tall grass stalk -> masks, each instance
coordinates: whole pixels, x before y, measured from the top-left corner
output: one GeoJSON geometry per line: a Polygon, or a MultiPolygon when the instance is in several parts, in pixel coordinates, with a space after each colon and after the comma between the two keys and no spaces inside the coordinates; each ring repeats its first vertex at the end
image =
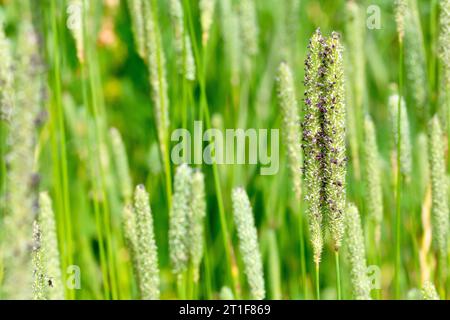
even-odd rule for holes
{"type": "MultiPolygon", "coordinates": [[[[7,171],[7,140],[9,123],[13,108],[14,100],[14,77],[12,72],[13,68],[13,54],[10,42],[6,37],[4,29],[4,23],[0,20],[0,99],[0,199],[4,199],[6,191],[7,171]]],[[[4,213],[6,210],[6,201],[2,201],[0,208],[4,213]]]]}
{"type": "MultiPolygon", "coordinates": [[[[268,261],[269,266],[269,270],[268,274],[270,285],[270,298],[274,300],[281,300],[282,298],[281,278],[280,255],[277,242],[276,234],[274,230],[269,230],[267,235],[268,247],[269,263],[268,261]]],[[[307,286],[304,284],[305,288],[307,286]]],[[[306,292],[305,297],[306,299],[306,292]]]]}
{"type": "Polygon", "coordinates": [[[174,45],[176,53],[176,58],[178,69],[178,73],[184,76],[184,78],[191,81],[195,80],[196,74],[196,69],[192,49],[191,41],[189,33],[185,29],[184,14],[181,0],[170,0],[170,8],[174,37],[174,45]]]}
{"type": "MultiPolygon", "coordinates": [[[[398,104],[397,133],[397,170],[396,187],[397,185],[396,194],[396,232],[395,261],[395,296],[398,298],[400,295],[400,280],[401,258],[401,222],[402,218],[401,211],[402,169],[401,171],[402,165],[401,159],[402,155],[401,151],[402,141],[402,128],[401,124],[402,114],[402,93],[402,87],[403,79],[402,81],[403,74],[402,57],[400,60],[401,62],[399,75],[399,97],[398,104]]],[[[400,51],[403,51],[403,46],[404,45],[400,44],[400,51]]],[[[406,114],[404,116],[406,119],[406,114]]]]}
{"type": "MultiPolygon", "coordinates": [[[[178,73],[181,78],[182,99],[180,99],[182,111],[182,127],[188,129],[188,108],[191,104],[191,102],[188,103],[189,90],[191,90],[190,85],[196,78],[196,67],[193,55],[191,41],[189,33],[186,29],[186,25],[184,17],[183,5],[181,0],[170,0],[170,12],[174,37],[173,42],[175,50],[178,73]]],[[[187,153],[183,155],[186,162],[188,160],[189,154],[187,153]]]]}
{"type": "Polygon", "coordinates": [[[83,45],[85,52],[85,61],[79,61],[82,73],[83,95],[83,101],[88,108],[93,120],[91,147],[92,160],[89,165],[94,196],[93,200],[102,269],[104,292],[106,298],[118,299],[120,293],[118,287],[117,258],[116,253],[113,247],[115,241],[112,230],[112,222],[111,207],[108,190],[108,176],[107,168],[108,164],[106,160],[110,156],[105,153],[107,142],[106,136],[107,132],[104,100],[98,58],[96,47],[96,36],[95,22],[96,12],[99,8],[93,3],[82,0],[81,12],[82,22],[83,45]]]}
{"type": "Polygon", "coordinates": [[[360,160],[360,152],[359,148],[362,143],[360,137],[364,135],[362,134],[363,120],[363,115],[367,110],[365,103],[366,76],[365,65],[365,54],[364,50],[365,38],[365,25],[364,14],[360,6],[354,1],[348,1],[346,5],[346,18],[345,33],[346,51],[345,60],[347,82],[347,115],[348,137],[351,150],[351,154],[352,164],[354,168],[354,174],[358,181],[361,175],[360,160]]]}
{"type": "Polygon", "coordinates": [[[404,69],[404,48],[405,26],[405,13],[407,5],[406,0],[395,0],[397,29],[399,48],[399,62],[398,85],[397,117],[395,123],[396,123],[397,149],[396,147],[397,153],[396,157],[397,163],[396,192],[396,212],[395,235],[395,291],[394,293],[397,300],[400,296],[401,251],[401,193],[402,187],[401,183],[402,171],[401,153],[403,150],[401,149],[402,143],[402,109],[404,69]]]}
{"type": "MultiPolygon", "coordinates": [[[[54,197],[57,210],[58,232],[61,244],[62,264],[63,271],[74,262],[73,257],[74,252],[71,219],[71,206],[69,192],[69,179],[65,124],[61,98],[62,90],[61,78],[62,60],[58,48],[61,42],[61,35],[62,31],[58,25],[62,22],[57,19],[56,11],[60,8],[54,0],[50,1],[49,19],[49,24],[51,32],[51,36],[50,40],[55,51],[47,54],[53,57],[53,65],[51,66],[50,81],[52,96],[50,104],[50,113],[51,135],[54,175],[57,185],[54,189],[54,197]]],[[[83,59],[83,48],[79,38],[80,34],[76,33],[77,52],[79,59],[83,59]]],[[[66,294],[69,299],[74,299],[74,290],[66,290],[66,294]]],[[[71,2],[71,4],[81,5],[81,2],[71,2]]],[[[77,29],[77,33],[82,31],[77,29]]]]}
{"type": "Polygon", "coordinates": [[[143,9],[144,15],[147,52],[147,63],[149,71],[149,82],[151,87],[155,118],[162,160],[164,167],[166,179],[166,190],[169,209],[171,205],[172,187],[169,148],[169,103],[165,64],[165,58],[159,26],[158,17],[158,9],[156,1],[152,0],[143,2],[143,9]]]}
{"type": "MultiPolygon", "coordinates": [[[[228,222],[226,217],[219,172],[216,161],[213,161],[212,165],[214,181],[214,185],[219,213],[221,232],[226,258],[226,263],[229,267],[227,270],[227,276],[232,281],[234,294],[238,298],[240,297],[239,290],[239,272],[236,263],[228,229],[228,222]]],[[[197,68],[198,79],[200,90],[200,119],[204,119],[207,129],[211,128],[211,120],[206,93],[205,74],[206,67],[205,64],[206,59],[204,47],[203,46],[201,51],[196,41],[190,2],[184,0],[184,6],[188,22],[189,31],[191,36],[195,60],[197,68]]]]}

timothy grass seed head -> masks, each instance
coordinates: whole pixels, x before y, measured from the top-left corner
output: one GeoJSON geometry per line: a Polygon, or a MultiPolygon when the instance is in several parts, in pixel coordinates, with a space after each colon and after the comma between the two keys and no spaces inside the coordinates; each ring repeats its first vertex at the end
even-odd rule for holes
{"type": "Polygon", "coordinates": [[[149,202],[149,196],[143,185],[139,185],[135,190],[134,201],[134,208],[136,227],[136,250],[139,286],[142,299],[147,300],[154,300],[159,299],[160,291],[160,283],[158,261],[157,248],[154,234],[153,219],[149,202]]]}
{"type": "Polygon", "coordinates": [[[244,263],[244,267],[251,293],[252,299],[261,300],[265,298],[265,290],[262,260],[259,248],[256,228],[252,210],[247,194],[243,188],[235,188],[232,192],[232,199],[234,220],[238,235],[240,252],[244,263]]]}
{"type": "Polygon", "coordinates": [[[367,273],[366,254],[365,256],[364,237],[360,217],[358,210],[354,204],[349,204],[346,211],[345,223],[346,237],[346,244],[349,252],[348,256],[350,261],[351,273],[351,278],[354,298],[358,300],[370,300],[370,285],[367,273]]]}
{"type": "Polygon", "coordinates": [[[446,173],[445,156],[445,149],[441,127],[437,116],[435,116],[430,120],[429,135],[429,156],[431,177],[432,193],[432,210],[433,236],[439,255],[439,265],[443,274],[445,274],[447,257],[447,247],[449,223],[448,190],[448,182],[446,173]]]}
{"type": "Polygon", "coordinates": [[[299,201],[301,198],[301,168],[302,164],[301,151],[300,122],[299,113],[297,100],[295,92],[295,86],[292,73],[287,63],[282,62],[278,69],[277,80],[277,87],[278,97],[283,119],[284,142],[286,146],[290,169],[292,176],[295,195],[299,201]]]}
{"type": "Polygon", "coordinates": [[[172,206],[170,214],[169,231],[169,238],[170,256],[173,272],[178,275],[179,275],[186,270],[189,257],[189,219],[191,209],[190,205],[191,193],[192,169],[187,164],[182,164],[177,168],[174,180],[174,193],[172,199],[172,206]]]}

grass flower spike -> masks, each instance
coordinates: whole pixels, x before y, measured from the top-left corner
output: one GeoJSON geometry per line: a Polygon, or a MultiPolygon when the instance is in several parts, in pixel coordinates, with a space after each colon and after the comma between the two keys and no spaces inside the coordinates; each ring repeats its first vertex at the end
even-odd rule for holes
{"type": "Polygon", "coordinates": [[[343,232],[343,217],[345,206],[345,186],[346,166],[344,85],[342,59],[342,50],[338,34],[333,33],[329,39],[324,39],[318,29],[310,41],[308,56],[305,65],[305,112],[303,126],[303,145],[305,157],[305,176],[308,186],[308,193],[307,200],[309,204],[311,231],[316,263],[320,260],[319,243],[321,247],[321,231],[322,215],[325,214],[335,250],[338,251],[341,244],[343,232]]]}
{"type": "Polygon", "coordinates": [[[442,0],[439,2],[440,6],[440,23],[439,46],[439,55],[443,65],[446,71],[444,73],[446,80],[447,84],[450,84],[450,0],[442,0]]]}
{"type": "Polygon", "coordinates": [[[407,1],[409,0],[395,0],[395,16],[397,27],[397,33],[399,37],[400,42],[404,42],[403,41],[405,34],[405,16],[407,8],[407,1]]]}
{"type": "Polygon", "coordinates": [[[172,25],[174,30],[174,45],[175,49],[178,68],[179,73],[183,75],[188,80],[195,80],[196,69],[192,49],[190,37],[184,26],[184,17],[182,5],[181,0],[170,0],[170,9],[172,21],[172,25]]]}
{"type": "Polygon", "coordinates": [[[380,230],[383,217],[383,203],[380,168],[379,159],[379,153],[376,139],[376,135],[374,123],[369,116],[366,116],[364,124],[364,140],[365,138],[364,151],[365,174],[364,178],[366,186],[366,194],[365,199],[368,213],[375,225],[375,240],[378,245],[380,239],[380,230]]]}
{"type": "Polygon", "coordinates": [[[129,253],[132,264],[134,275],[136,279],[139,286],[140,286],[139,272],[140,272],[139,266],[138,247],[137,220],[136,222],[137,218],[135,213],[133,204],[126,204],[123,210],[122,225],[123,223],[124,236],[129,253]]]}
{"type": "Polygon", "coordinates": [[[228,287],[222,287],[221,291],[220,292],[220,300],[234,300],[234,296],[232,290],[228,287]]]}
{"type": "Polygon", "coordinates": [[[434,284],[429,281],[427,281],[423,286],[422,290],[422,294],[423,300],[440,300],[439,296],[435,287],[434,284]]]}
{"type": "Polygon", "coordinates": [[[318,89],[323,85],[319,76],[319,69],[321,69],[321,50],[324,40],[318,29],[311,39],[309,45],[309,50],[307,58],[305,62],[305,104],[303,126],[303,141],[302,146],[304,153],[304,173],[307,190],[305,198],[308,204],[308,214],[310,227],[311,241],[313,249],[314,262],[318,265],[320,263],[323,246],[322,224],[323,220],[322,205],[321,201],[323,197],[321,175],[323,154],[322,150],[323,140],[322,142],[323,132],[321,124],[321,117],[318,107],[321,97],[318,89]]]}
{"type": "MultiPolygon", "coordinates": [[[[154,300],[159,299],[160,293],[160,284],[157,249],[153,227],[153,220],[151,210],[149,203],[149,196],[142,184],[136,188],[134,199],[134,221],[130,223],[131,232],[129,235],[130,240],[135,243],[134,253],[136,254],[137,270],[140,292],[142,300],[154,300]],[[132,231],[134,223],[136,231],[132,231]]],[[[127,214],[130,216],[130,212],[127,214]]]]}
{"type": "Polygon", "coordinates": [[[367,274],[367,268],[364,241],[364,237],[360,218],[358,210],[354,204],[350,204],[347,209],[345,218],[346,234],[346,242],[348,249],[351,271],[351,278],[354,298],[358,300],[370,300],[370,286],[367,274]]]}
{"type": "MultiPolygon", "coordinates": [[[[412,166],[412,148],[410,136],[410,130],[407,110],[405,101],[402,97],[401,104],[401,115],[400,124],[401,134],[400,157],[400,171],[407,181],[411,178],[412,166]]],[[[399,96],[396,94],[390,96],[388,104],[391,118],[392,131],[394,138],[394,144],[393,148],[395,154],[397,153],[398,137],[398,102],[399,96]]]]}
{"type": "Polygon", "coordinates": [[[445,157],[445,149],[443,139],[442,132],[438,118],[434,116],[430,123],[429,132],[429,156],[431,177],[432,193],[432,208],[433,238],[438,250],[439,260],[439,271],[441,276],[445,277],[446,273],[447,257],[447,250],[449,223],[448,190],[448,182],[446,174],[445,157]]]}
{"type": "Polygon", "coordinates": [[[439,24],[440,22],[438,49],[438,53],[441,63],[441,81],[439,91],[439,100],[440,112],[444,119],[445,120],[441,123],[446,125],[447,129],[447,134],[450,135],[450,96],[448,92],[450,91],[450,0],[439,0],[440,10],[439,24]]]}
{"type": "Polygon", "coordinates": [[[46,284],[46,277],[44,268],[43,263],[43,259],[41,249],[41,232],[38,223],[34,220],[33,227],[33,244],[32,253],[33,279],[33,283],[32,287],[33,291],[33,300],[46,300],[45,288],[46,284]]]}
{"type": "Polygon", "coordinates": [[[143,5],[142,0],[127,0],[128,8],[131,20],[133,33],[134,37],[134,41],[136,46],[136,49],[140,57],[145,60],[146,58],[145,30],[145,26],[143,12],[143,5]]]}
{"type": "Polygon", "coordinates": [[[263,271],[262,261],[258,243],[257,232],[250,202],[246,193],[243,188],[235,188],[232,193],[233,212],[236,228],[238,233],[240,253],[244,262],[244,267],[251,293],[251,298],[257,300],[261,300],[265,298],[265,291],[263,271]]]}
{"type": "Polygon", "coordinates": [[[324,149],[326,160],[324,175],[325,195],[326,199],[327,221],[335,250],[338,251],[341,245],[343,233],[343,221],[345,208],[346,194],[346,160],[345,133],[345,122],[346,116],[345,111],[342,48],[337,32],[332,34],[323,49],[322,56],[325,62],[326,73],[324,77],[325,82],[319,107],[323,115],[324,139],[325,144],[324,149]]]}
{"type": "Polygon", "coordinates": [[[83,63],[85,58],[85,52],[83,34],[83,16],[84,6],[89,4],[87,2],[83,4],[83,0],[69,0],[67,8],[67,12],[68,16],[67,25],[74,39],[77,52],[77,57],[80,62],[83,63]]]}
{"type": "Polygon", "coordinates": [[[255,4],[254,0],[243,0],[239,2],[240,24],[240,29],[242,40],[242,47],[247,56],[251,58],[258,54],[259,50],[259,46],[258,41],[259,32],[255,4]]]}
{"type": "Polygon", "coordinates": [[[189,222],[189,245],[191,262],[194,269],[194,279],[197,283],[199,279],[199,270],[201,261],[203,256],[204,230],[204,221],[206,214],[206,203],[205,194],[204,175],[199,171],[195,171],[192,176],[192,189],[189,222]]]}
{"type": "Polygon", "coordinates": [[[189,218],[191,209],[190,205],[191,195],[192,169],[185,164],[178,167],[175,175],[174,190],[172,208],[170,214],[169,237],[170,256],[173,272],[178,275],[180,275],[185,271],[186,271],[189,258],[189,218]]]}
{"type": "Polygon", "coordinates": [[[406,86],[407,92],[410,92],[411,100],[413,107],[417,109],[420,120],[426,118],[425,112],[426,110],[428,91],[427,90],[426,54],[424,49],[423,36],[416,0],[409,0],[406,8],[405,9],[405,34],[404,38],[405,48],[405,57],[406,79],[407,77],[406,86]]]}
{"type": "Polygon", "coordinates": [[[322,221],[324,217],[326,225],[330,233],[335,254],[337,290],[337,298],[341,299],[339,252],[344,231],[344,214],[346,198],[346,155],[345,136],[346,114],[344,96],[344,79],[342,51],[339,34],[333,32],[329,38],[324,38],[318,29],[310,41],[308,54],[305,64],[305,104],[303,128],[304,169],[308,192],[306,199],[308,203],[311,239],[313,247],[314,261],[316,265],[316,294],[319,299],[319,264],[323,244],[322,233],[322,221]]]}
{"type": "Polygon", "coordinates": [[[62,275],[60,263],[60,255],[58,245],[55,216],[52,207],[52,203],[48,194],[44,192],[40,194],[39,201],[39,207],[38,228],[40,233],[39,242],[39,249],[43,265],[43,271],[45,290],[45,297],[49,300],[64,300],[64,288],[62,280],[62,275]]]}
{"type": "Polygon", "coordinates": [[[202,38],[202,42],[205,47],[207,43],[208,43],[211,26],[213,22],[215,7],[216,0],[199,0],[199,7],[201,12],[201,16],[202,38]]]}
{"type": "Polygon", "coordinates": [[[32,274],[31,269],[31,254],[34,216],[37,212],[35,204],[38,197],[36,190],[40,177],[35,173],[34,158],[37,137],[36,120],[41,110],[42,98],[42,66],[39,54],[37,34],[29,21],[25,20],[20,27],[18,49],[19,57],[16,68],[14,108],[11,115],[9,137],[9,152],[8,157],[9,167],[7,179],[8,203],[8,209],[3,219],[2,244],[1,253],[3,257],[4,269],[4,279],[0,290],[7,299],[26,299],[31,297],[32,274]]]}
{"type": "Polygon", "coordinates": [[[301,153],[301,133],[299,113],[295,90],[294,80],[290,68],[286,63],[282,63],[278,68],[277,83],[277,87],[278,97],[283,119],[284,137],[284,143],[287,149],[288,159],[294,187],[294,191],[297,198],[299,201],[301,198],[301,168],[302,164],[301,153]]]}
{"type": "Polygon", "coordinates": [[[123,198],[127,202],[131,201],[132,195],[132,185],[131,178],[129,170],[128,159],[125,147],[120,133],[115,127],[110,130],[110,136],[112,148],[113,156],[114,154],[115,166],[117,171],[117,175],[119,180],[123,198]]]}

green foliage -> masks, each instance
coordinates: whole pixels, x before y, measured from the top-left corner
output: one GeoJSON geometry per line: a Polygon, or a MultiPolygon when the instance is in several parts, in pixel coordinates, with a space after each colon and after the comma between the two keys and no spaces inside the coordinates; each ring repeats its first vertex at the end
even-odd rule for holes
{"type": "Polygon", "coordinates": [[[200,0],[129,0],[125,1],[43,0],[39,1],[1,1],[0,65],[0,298],[77,299],[148,299],[279,298],[300,299],[369,298],[384,299],[418,297],[407,292],[432,278],[440,297],[448,299],[448,215],[449,53],[449,1],[378,1],[381,29],[371,29],[368,20],[378,18],[364,2],[352,0],[200,0]],[[172,130],[183,128],[191,133],[191,146],[208,144],[193,133],[194,121],[203,121],[203,129],[281,129],[282,136],[279,151],[267,141],[257,147],[275,156],[280,151],[279,172],[271,176],[258,175],[263,161],[255,165],[191,163],[179,166],[170,160],[172,130]],[[368,292],[362,272],[364,265],[378,267],[381,289],[368,292]],[[76,277],[69,271],[79,266],[80,290],[67,287],[76,277]],[[344,249],[340,266],[334,254],[342,245],[344,249]],[[346,203],[352,203],[353,219],[347,220],[346,203]],[[343,236],[346,227],[357,232],[343,236]],[[46,280],[47,273],[52,279],[52,288],[46,280]],[[430,246],[431,233],[436,246],[430,246]]]}

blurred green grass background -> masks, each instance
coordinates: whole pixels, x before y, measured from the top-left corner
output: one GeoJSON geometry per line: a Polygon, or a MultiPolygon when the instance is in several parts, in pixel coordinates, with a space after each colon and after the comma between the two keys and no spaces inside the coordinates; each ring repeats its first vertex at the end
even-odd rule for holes
{"type": "MultiPolygon", "coordinates": [[[[48,120],[38,134],[38,159],[42,190],[50,190],[56,212],[63,268],[73,264],[81,268],[81,289],[67,292],[69,299],[129,299],[138,297],[137,287],[132,275],[130,257],[124,241],[121,221],[124,202],[109,135],[109,128],[118,128],[126,146],[133,185],[144,183],[150,193],[161,272],[161,294],[163,299],[177,298],[175,278],[171,272],[168,251],[168,211],[164,169],[161,163],[147,68],[135,49],[130,13],[126,1],[112,0],[92,1],[87,14],[91,23],[87,32],[85,69],[78,61],[75,41],[66,25],[68,1],[45,0],[35,4],[32,14],[42,38],[42,49],[48,77],[48,98],[44,106],[48,111],[48,120]]],[[[213,126],[220,128],[282,128],[274,87],[277,67],[281,61],[288,60],[294,73],[299,105],[302,106],[304,65],[309,38],[319,26],[324,34],[339,31],[347,45],[354,35],[346,32],[346,0],[301,0],[298,12],[291,12],[287,7],[292,1],[256,0],[259,53],[251,60],[251,69],[239,68],[239,82],[231,83],[232,65],[225,49],[225,36],[230,31],[223,28],[218,0],[207,47],[201,51],[204,66],[205,92],[213,126]]],[[[253,206],[263,259],[268,299],[314,299],[312,252],[306,237],[306,260],[307,282],[302,282],[297,202],[294,196],[285,157],[286,146],[281,145],[280,172],[273,176],[260,176],[258,166],[218,165],[225,214],[231,222],[231,188],[242,185],[249,194],[253,206]]],[[[392,133],[389,119],[388,98],[398,80],[399,59],[393,1],[385,0],[359,1],[363,22],[369,17],[365,9],[374,4],[380,11],[380,29],[365,29],[363,51],[359,53],[366,69],[363,87],[363,100],[360,113],[370,113],[376,126],[378,144],[382,158],[384,217],[379,252],[374,255],[372,239],[367,239],[368,264],[381,268],[381,291],[374,290],[374,297],[393,298],[395,215],[395,173],[391,168],[392,133]]],[[[422,286],[419,250],[423,234],[421,213],[426,187],[418,177],[421,151],[416,138],[426,127],[426,121],[412,104],[412,92],[406,93],[413,146],[414,164],[411,182],[402,189],[401,297],[406,299],[408,290],[422,286]]],[[[217,298],[222,286],[233,286],[227,275],[219,218],[217,194],[212,166],[202,165],[206,178],[207,208],[205,247],[198,298],[217,298]]],[[[168,1],[159,0],[157,18],[162,37],[166,62],[169,97],[170,131],[183,126],[183,107],[188,109],[188,129],[192,129],[194,120],[199,120],[202,94],[198,79],[189,84],[188,102],[182,95],[183,78],[178,75],[168,1]]],[[[432,64],[435,54],[437,19],[437,1],[418,1],[428,66],[430,89],[426,118],[438,111],[437,78],[432,64]]],[[[331,299],[336,297],[333,249],[326,245],[321,266],[321,298],[331,299]]],[[[365,224],[364,184],[351,159],[348,166],[348,200],[357,204],[365,224]]],[[[0,15],[5,23],[6,34],[14,42],[22,16],[20,1],[2,1],[0,15]]],[[[237,247],[237,239],[233,224],[227,223],[233,244],[242,298],[248,291],[237,247]]],[[[198,0],[183,1],[185,10],[189,6],[196,43],[202,43],[198,0]]],[[[343,298],[351,298],[348,265],[343,258],[342,275],[343,298]]],[[[2,164],[5,169],[6,141],[2,134],[2,164]]],[[[1,183],[4,190],[6,172],[3,168],[1,183]]],[[[348,45],[343,56],[348,57],[348,45]]]]}

